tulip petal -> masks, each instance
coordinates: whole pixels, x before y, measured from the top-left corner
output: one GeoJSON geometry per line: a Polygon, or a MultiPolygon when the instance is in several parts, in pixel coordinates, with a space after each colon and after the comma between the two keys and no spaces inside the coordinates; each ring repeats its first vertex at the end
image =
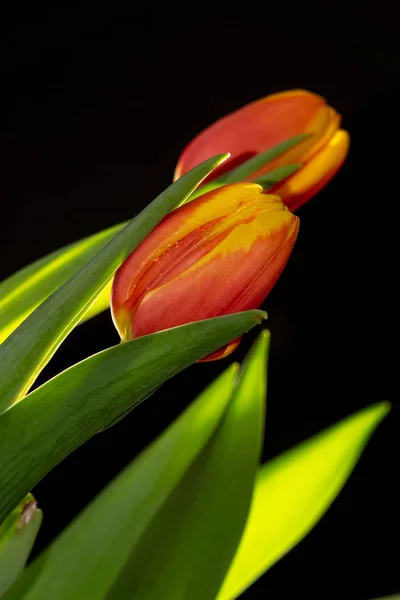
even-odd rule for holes
{"type": "Polygon", "coordinates": [[[305,203],[328,183],[334,176],[346,158],[349,149],[350,139],[348,132],[344,130],[339,130],[335,134],[322,150],[314,156],[297,172],[291,176],[281,184],[273,187],[270,191],[280,196],[283,200],[290,210],[295,210],[305,203]]]}
{"type": "Polygon", "coordinates": [[[216,247],[180,274],[156,288],[149,291],[142,299],[131,322],[130,337],[138,337],[156,331],[212,316],[234,313],[241,310],[260,305],[275,283],[286,263],[294,244],[298,229],[298,219],[284,208],[279,198],[265,196],[266,201],[277,202],[277,209],[271,212],[261,213],[250,221],[237,224],[216,247]]]}
{"type": "MultiPolygon", "coordinates": [[[[176,261],[178,254],[183,252],[182,244],[174,251],[174,247],[177,243],[186,238],[186,245],[194,243],[198,230],[201,237],[210,223],[222,220],[236,211],[239,205],[255,194],[261,198],[262,188],[256,184],[248,183],[229,186],[229,193],[225,193],[227,188],[220,188],[209,193],[190,203],[183,206],[169,214],[126,260],[116,274],[114,279],[111,300],[111,308],[114,322],[120,334],[123,339],[129,338],[130,323],[139,294],[136,293],[136,288],[141,279],[146,275],[146,285],[154,287],[155,282],[151,277],[159,275],[160,270],[157,266],[157,262],[163,257],[163,271],[166,267],[165,259],[168,253],[170,257],[168,264],[176,261]]],[[[199,250],[205,252],[211,248],[204,248],[199,250]]],[[[196,259],[200,258],[199,254],[196,259]]]]}
{"type": "MultiPolygon", "coordinates": [[[[240,183],[225,186],[210,192],[168,215],[128,258],[119,269],[115,277],[111,300],[113,318],[123,340],[128,340],[195,321],[235,313],[250,307],[258,307],[275,284],[291,253],[298,232],[298,219],[290,213],[278,196],[263,193],[262,187],[253,183],[240,183]]],[[[237,338],[201,360],[208,361],[228,356],[241,341],[237,338]]]]}
{"type": "MultiPolygon", "coordinates": [[[[298,162],[304,163],[308,160],[317,152],[318,152],[334,133],[338,127],[340,122],[340,117],[330,106],[324,105],[319,107],[314,116],[306,126],[304,134],[308,134],[306,139],[302,142],[289,150],[284,154],[279,156],[274,160],[265,165],[257,171],[252,174],[253,179],[291,163],[298,162]]],[[[265,131],[265,135],[269,134],[269,128],[265,131]]],[[[220,172],[217,169],[215,177],[220,172]]]]}
{"type": "Polygon", "coordinates": [[[313,134],[312,139],[307,139],[287,153],[253,174],[256,177],[285,164],[306,160],[325,143],[338,127],[340,122],[340,116],[319,96],[303,90],[294,90],[271,95],[249,104],[217,121],[198,135],[184,150],[176,168],[174,179],[179,177],[195,165],[216,153],[229,150],[231,157],[213,173],[213,178],[218,176],[254,156],[303,133],[313,134]]]}

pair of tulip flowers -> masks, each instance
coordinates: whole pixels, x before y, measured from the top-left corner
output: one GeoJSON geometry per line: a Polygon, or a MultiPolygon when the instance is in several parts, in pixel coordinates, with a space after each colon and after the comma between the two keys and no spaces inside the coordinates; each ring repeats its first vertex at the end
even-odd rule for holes
{"type": "MultiPolygon", "coordinates": [[[[174,180],[213,155],[229,152],[231,156],[211,177],[221,177],[249,159],[281,144],[287,140],[303,134],[302,141],[260,168],[243,182],[222,186],[207,192],[169,214],[125,261],[116,273],[111,294],[111,309],[114,322],[123,341],[194,321],[215,317],[259,307],[278,279],[294,247],[299,227],[299,218],[292,213],[311,198],[329,182],[345,160],[349,145],[349,134],[340,128],[340,115],[319,96],[303,90],[294,90],[268,96],[252,103],[222,118],[198,135],[185,149],[179,159],[175,172],[174,180]],[[301,167],[282,181],[269,188],[267,193],[254,180],[293,163],[301,163],[301,167]]],[[[239,345],[239,338],[202,360],[215,360],[229,355],[239,345]]]]}

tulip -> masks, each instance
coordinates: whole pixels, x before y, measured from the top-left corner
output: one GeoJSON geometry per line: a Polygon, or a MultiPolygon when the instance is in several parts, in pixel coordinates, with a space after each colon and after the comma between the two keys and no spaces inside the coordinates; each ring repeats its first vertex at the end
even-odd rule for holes
{"type": "MultiPolygon", "coordinates": [[[[224,186],[205,194],[170,213],[123,263],[118,270],[114,279],[111,297],[111,307],[113,319],[123,341],[191,322],[256,308],[261,304],[276,282],[288,259],[296,239],[299,223],[298,218],[287,209],[278,196],[264,194],[261,186],[253,183],[240,183],[224,186]]],[[[213,360],[227,356],[236,348],[241,339],[237,339],[202,360],[213,360]]]]}
{"type": "Polygon", "coordinates": [[[300,134],[311,134],[308,138],[252,174],[248,179],[253,180],[277,168],[294,163],[302,163],[302,168],[286,179],[283,183],[277,184],[268,191],[279,195],[291,211],[295,210],[311,198],[330,181],[345,160],[349,146],[349,135],[344,129],[339,129],[341,117],[322,97],[303,90],[293,90],[271,95],[249,104],[217,121],[198,135],[185,149],[179,159],[174,176],[174,180],[180,177],[195,166],[214,155],[229,151],[231,156],[222,167],[213,173],[213,177],[218,177],[254,156],[300,134]]]}

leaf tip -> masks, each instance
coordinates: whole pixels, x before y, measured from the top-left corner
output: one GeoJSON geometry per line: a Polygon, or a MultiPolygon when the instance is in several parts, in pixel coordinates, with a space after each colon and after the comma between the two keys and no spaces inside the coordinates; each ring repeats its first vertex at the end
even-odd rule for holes
{"type": "Polygon", "coordinates": [[[227,153],[224,153],[220,155],[220,159],[221,163],[226,161],[229,157],[230,159],[231,153],[229,152],[225,152],[227,153]]]}
{"type": "Polygon", "coordinates": [[[298,139],[298,143],[307,139],[309,139],[315,136],[315,133],[313,132],[305,132],[301,134],[299,134],[298,139]]]}
{"type": "Polygon", "coordinates": [[[225,152],[227,153],[222,153],[214,156],[211,160],[213,160],[214,164],[213,170],[215,169],[227,160],[231,155],[229,152],[225,152]]]}
{"type": "Polygon", "coordinates": [[[258,336],[250,352],[252,356],[256,356],[263,357],[263,363],[268,355],[270,344],[271,335],[269,329],[263,329],[258,336]]]}
{"type": "Polygon", "coordinates": [[[371,423],[371,428],[376,428],[379,423],[384,419],[391,410],[391,406],[390,402],[386,401],[382,401],[368,406],[361,412],[370,417],[371,423]]]}
{"type": "Polygon", "coordinates": [[[264,311],[258,310],[260,311],[256,311],[256,313],[254,317],[257,323],[261,323],[263,321],[268,319],[268,315],[266,311],[264,311]]]}
{"type": "Polygon", "coordinates": [[[37,503],[35,499],[31,494],[26,499],[26,501],[22,505],[17,527],[18,530],[29,525],[29,524],[33,519],[38,511],[37,503]]]}
{"type": "Polygon", "coordinates": [[[267,344],[270,341],[271,335],[270,331],[267,329],[263,329],[261,333],[260,334],[260,338],[261,338],[266,341],[267,344]]]}
{"type": "Polygon", "coordinates": [[[377,414],[377,418],[379,419],[379,422],[384,419],[391,410],[392,406],[390,402],[385,400],[375,405],[377,414]]]}

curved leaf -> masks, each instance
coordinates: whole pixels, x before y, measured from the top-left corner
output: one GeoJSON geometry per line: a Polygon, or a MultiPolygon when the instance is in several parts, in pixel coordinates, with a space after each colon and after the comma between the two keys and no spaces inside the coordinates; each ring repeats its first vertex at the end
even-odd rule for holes
{"type": "Polygon", "coordinates": [[[24,567],[33,545],[40,527],[42,519],[42,513],[37,507],[36,502],[32,495],[30,493],[10,514],[0,527],[0,596],[2,596],[12,585],[24,567]]]}
{"type": "Polygon", "coordinates": [[[190,195],[201,181],[228,156],[223,155],[206,161],[175,182],[162,193],[118,234],[88,263],[43,302],[36,309],[0,346],[0,411],[6,409],[24,395],[45,365],[68,334],[79,321],[114,275],[115,271],[121,263],[140,243],[157,224],[183,199],[190,195]]]}
{"type": "Polygon", "coordinates": [[[377,600],[400,600],[400,594],[397,594],[393,595],[382,597],[378,599],[374,599],[377,600]]]}
{"type": "MultiPolygon", "coordinates": [[[[262,153],[258,154],[230,171],[221,178],[224,182],[225,185],[242,181],[249,178],[260,169],[286,152],[310,137],[310,133],[303,133],[287,140],[262,153]]],[[[279,182],[282,179],[278,179],[279,182]]]]}
{"type": "Polygon", "coordinates": [[[374,430],[390,409],[387,403],[380,403],[369,407],[349,417],[264,465],[259,469],[250,515],[239,548],[223,586],[218,596],[218,600],[230,600],[237,597],[263,573],[299,542],[308,533],[321,517],[339,493],[354,467],[374,430]]]}
{"type": "MultiPolygon", "coordinates": [[[[62,248],[50,254],[19,271],[7,279],[0,283],[0,344],[52,293],[74,275],[114,238],[121,229],[126,226],[127,222],[110,228],[62,248]]],[[[110,286],[108,286],[105,295],[101,294],[83,317],[85,320],[106,309],[109,305],[110,286]]]]}
{"type": "Polygon", "coordinates": [[[143,533],[187,470],[205,446],[219,423],[231,398],[238,369],[237,365],[232,365],[200,395],[164,433],[144,451],[108,486],[97,497],[26,571],[7,597],[11,599],[24,598],[46,600],[101,600],[107,592],[143,533]]]}
{"type": "Polygon", "coordinates": [[[197,458],[144,533],[109,593],[105,596],[105,600],[125,600],[130,597],[139,600],[214,600],[234,555],[245,525],[251,501],[256,471],[259,459],[263,436],[267,354],[269,345],[269,332],[263,332],[253,347],[240,374],[239,380],[223,420],[208,444],[197,458]]]}
{"type": "Polygon", "coordinates": [[[37,389],[0,416],[0,522],[8,513],[43,476],[71,452],[91,437],[117,420],[124,412],[134,407],[170,377],[258,324],[266,315],[260,311],[250,311],[189,324],[142,337],[99,353],[71,367],[37,389]]]}
{"type": "Polygon", "coordinates": [[[302,167],[302,163],[295,163],[280,167],[252,181],[262,186],[265,192],[272,186],[282,181],[297,171],[302,167]]]}

